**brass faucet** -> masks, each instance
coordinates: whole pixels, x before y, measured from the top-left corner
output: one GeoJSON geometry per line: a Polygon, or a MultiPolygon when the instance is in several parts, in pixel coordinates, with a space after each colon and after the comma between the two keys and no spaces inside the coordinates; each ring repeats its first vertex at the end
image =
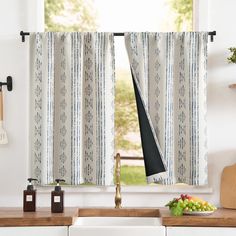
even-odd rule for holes
{"type": "Polygon", "coordinates": [[[116,179],[115,177],[116,183],[116,187],[115,204],[115,208],[120,209],[121,207],[121,193],[120,176],[121,166],[120,159],[120,155],[118,152],[116,155],[116,160],[115,173],[116,179]]]}

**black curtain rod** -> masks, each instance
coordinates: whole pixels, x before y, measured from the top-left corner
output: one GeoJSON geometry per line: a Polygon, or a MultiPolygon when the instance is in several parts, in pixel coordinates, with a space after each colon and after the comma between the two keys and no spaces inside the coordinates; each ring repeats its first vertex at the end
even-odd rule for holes
{"type": "MultiPolygon", "coordinates": [[[[20,34],[22,38],[22,42],[25,42],[25,36],[29,36],[31,34],[28,32],[21,31],[20,34]]],[[[216,31],[211,31],[209,32],[208,33],[209,37],[210,35],[210,41],[213,42],[214,40],[214,36],[216,35],[216,31]]],[[[124,33],[120,33],[122,32],[118,33],[114,33],[114,36],[124,36],[124,33]]]]}

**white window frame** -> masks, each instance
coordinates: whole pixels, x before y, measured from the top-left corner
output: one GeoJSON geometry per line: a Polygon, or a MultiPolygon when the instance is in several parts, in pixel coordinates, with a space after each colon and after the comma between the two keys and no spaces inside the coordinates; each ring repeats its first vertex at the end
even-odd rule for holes
{"type": "Polygon", "coordinates": [[[196,31],[208,31],[208,17],[209,1],[207,0],[193,0],[193,29],[196,31]]]}

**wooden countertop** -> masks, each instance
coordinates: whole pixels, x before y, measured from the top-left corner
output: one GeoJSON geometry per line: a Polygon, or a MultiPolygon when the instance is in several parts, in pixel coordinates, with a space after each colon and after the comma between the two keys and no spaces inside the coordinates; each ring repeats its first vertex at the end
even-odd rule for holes
{"type": "Polygon", "coordinates": [[[161,210],[162,224],[166,226],[195,226],[202,227],[200,226],[207,227],[236,227],[236,210],[226,209],[221,208],[216,211],[212,214],[208,216],[177,216],[179,217],[172,216],[168,210],[161,210]]]}
{"type": "Polygon", "coordinates": [[[37,212],[23,212],[22,208],[0,208],[0,227],[13,226],[63,226],[72,225],[74,221],[78,214],[78,208],[65,208],[65,209],[64,213],[51,213],[51,209],[49,208],[37,208],[37,212]]]}
{"type": "Polygon", "coordinates": [[[105,208],[70,208],[66,207],[64,213],[51,213],[50,208],[37,208],[37,212],[23,212],[21,208],[0,208],[0,227],[13,226],[17,227],[18,226],[68,226],[73,224],[76,217],[81,216],[129,216],[158,217],[158,216],[162,218],[162,224],[165,226],[192,226],[225,227],[236,227],[236,210],[224,209],[219,209],[211,215],[207,216],[181,216],[177,217],[170,215],[170,211],[165,208],[142,208],[138,209],[126,208],[121,209],[105,208]]]}

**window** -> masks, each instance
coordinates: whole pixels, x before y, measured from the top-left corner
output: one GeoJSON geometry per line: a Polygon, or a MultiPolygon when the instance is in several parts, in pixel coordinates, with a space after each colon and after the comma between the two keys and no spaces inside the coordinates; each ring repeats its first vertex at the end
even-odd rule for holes
{"type": "MultiPolygon", "coordinates": [[[[192,0],[151,0],[147,1],[143,0],[138,1],[132,0],[96,0],[92,1],[84,0],[45,0],[45,29],[48,31],[103,31],[114,32],[137,31],[192,31],[192,0]]],[[[116,111],[115,115],[116,151],[120,153],[122,158],[121,162],[122,166],[121,170],[122,184],[135,185],[146,184],[144,165],[143,165],[141,144],[138,121],[135,99],[127,54],[125,48],[123,37],[115,37],[116,61],[116,95],[115,99],[116,111]]]]}

